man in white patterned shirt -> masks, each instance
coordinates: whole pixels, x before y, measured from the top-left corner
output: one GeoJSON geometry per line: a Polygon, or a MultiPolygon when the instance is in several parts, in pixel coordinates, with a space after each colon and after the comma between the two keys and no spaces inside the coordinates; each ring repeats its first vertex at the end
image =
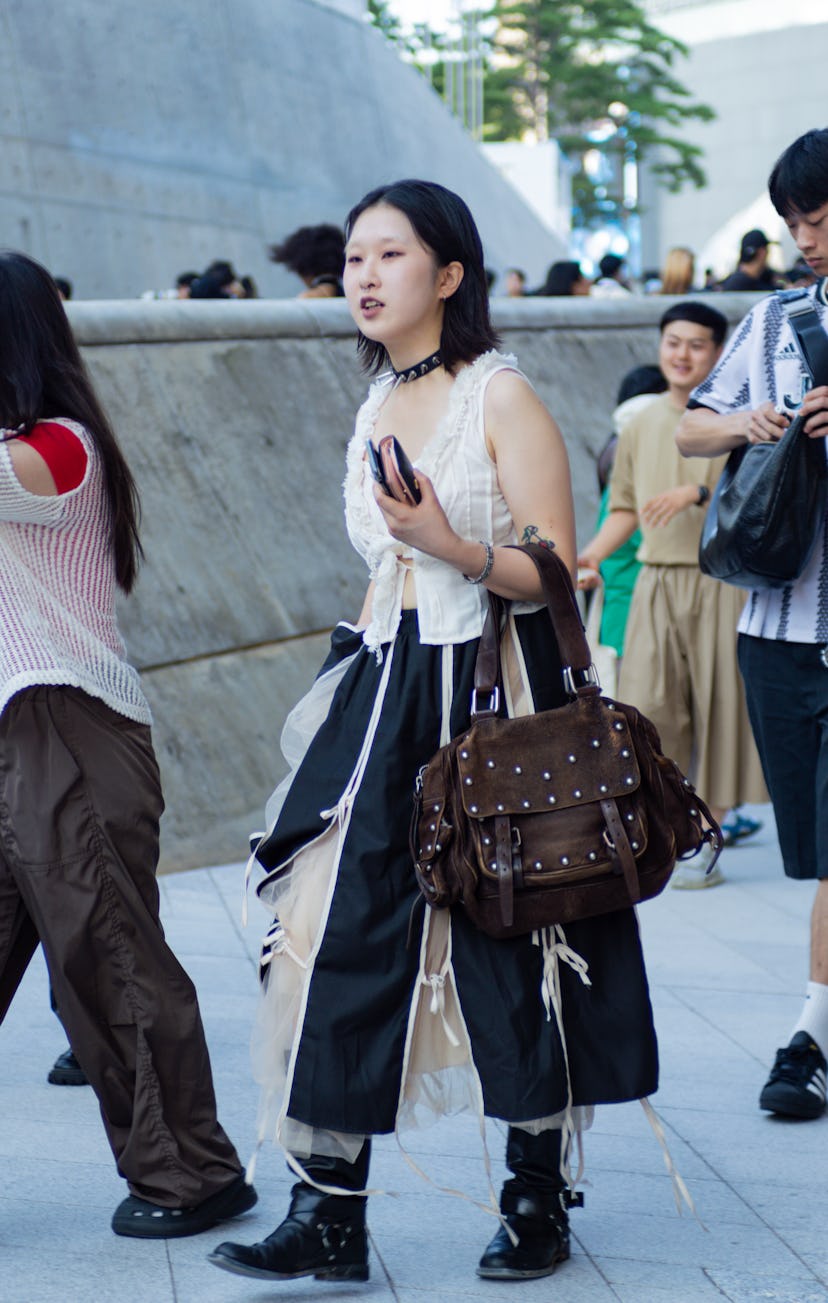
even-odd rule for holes
{"type": "MultiPolygon", "coordinates": [[[[781,589],[750,591],[739,625],[739,663],[745,682],[751,721],[774,806],[785,872],[790,878],[818,880],[811,919],[810,974],[804,1007],[787,1046],[777,1051],[775,1064],[760,1096],[760,1107],[783,1116],[816,1118],[825,1110],[828,1045],[828,523],[804,572],[797,581],[781,589]]],[[[787,315],[777,297],[772,296],[758,303],[736,330],[720,362],[693,393],[676,435],[679,447],[686,456],[715,456],[744,444],[778,440],[798,409],[806,417],[805,432],[823,442],[828,434],[828,384],[810,385],[787,315]]],[[[801,255],[821,281],[808,292],[828,335],[828,131],[812,130],[796,140],[779,158],[768,181],[771,200],[786,223],[801,255]]]]}

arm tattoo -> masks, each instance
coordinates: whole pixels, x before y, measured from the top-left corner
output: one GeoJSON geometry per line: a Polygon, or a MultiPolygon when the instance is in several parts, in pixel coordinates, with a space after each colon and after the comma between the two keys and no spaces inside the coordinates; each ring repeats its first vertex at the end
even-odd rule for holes
{"type": "Polygon", "coordinates": [[[529,524],[525,527],[521,539],[521,544],[535,543],[551,551],[555,550],[555,543],[550,539],[541,536],[537,526],[529,524]]]}

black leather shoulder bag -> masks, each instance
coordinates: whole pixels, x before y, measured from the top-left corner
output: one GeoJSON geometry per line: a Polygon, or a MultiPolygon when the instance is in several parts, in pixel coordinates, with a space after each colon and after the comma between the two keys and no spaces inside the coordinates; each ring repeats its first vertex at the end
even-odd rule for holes
{"type": "MultiPolygon", "coordinates": [[[[797,416],[777,443],[745,444],[732,452],[718,482],[707,511],[699,549],[699,566],[705,574],[736,586],[753,589],[779,588],[797,580],[804,570],[821,535],[825,517],[828,472],[824,439],[810,439],[804,432],[802,418],[797,416]]],[[[787,313],[807,371],[813,384],[828,384],[828,338],[806,290],[790,290],[778,294],[787,313]]]]}

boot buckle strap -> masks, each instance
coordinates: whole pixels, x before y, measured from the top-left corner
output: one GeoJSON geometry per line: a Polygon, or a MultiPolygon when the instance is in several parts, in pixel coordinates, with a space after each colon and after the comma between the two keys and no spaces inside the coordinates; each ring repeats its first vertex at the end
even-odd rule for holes
{"type": "Polygon", "coordinates": [[[344,1248],[352,1236],[354,1228],[351,1224],[337,1223],[317,1223],[317,1229],[320,1233],[322,1243],[326,1251],[334,1253],[344,1248]]]}

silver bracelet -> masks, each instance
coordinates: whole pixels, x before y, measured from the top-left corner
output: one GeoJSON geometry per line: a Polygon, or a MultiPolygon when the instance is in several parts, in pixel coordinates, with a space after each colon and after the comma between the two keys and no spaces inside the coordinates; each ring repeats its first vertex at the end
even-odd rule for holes
{"type": "Polygon", "coordinates": [[[473,577],[463,573],[464,580],[469,584],[478,585],[484,583],[488,578],[493,568],[494,562],[494,547],[492,543],[485,540],[478,540],[485,549],[485,562],[482,570],[479,575],[473,577]]]}

